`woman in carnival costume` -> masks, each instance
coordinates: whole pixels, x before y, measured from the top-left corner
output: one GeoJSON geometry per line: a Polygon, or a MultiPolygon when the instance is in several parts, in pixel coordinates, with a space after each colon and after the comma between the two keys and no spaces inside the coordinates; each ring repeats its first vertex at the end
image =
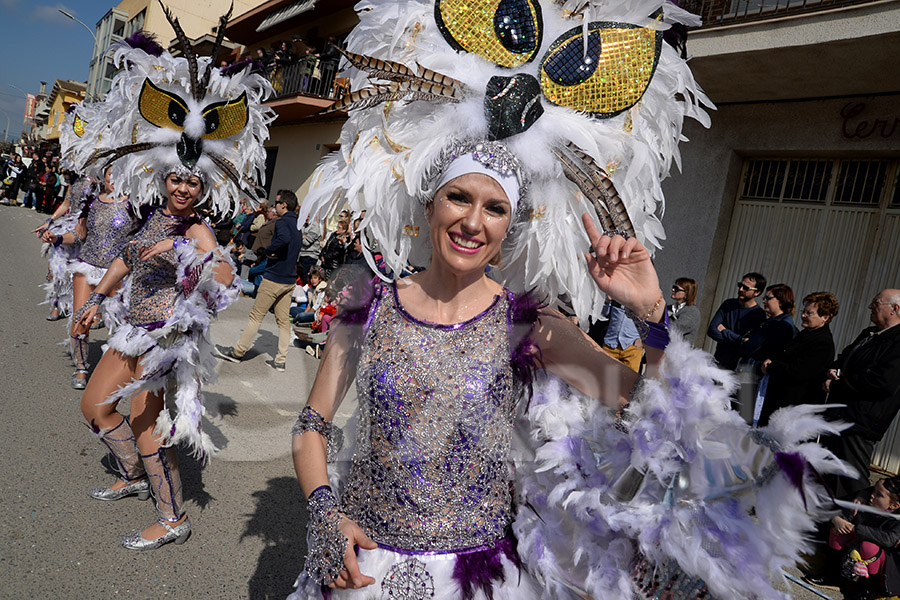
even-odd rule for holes
{"type": "MultiPolygon", "coordinates": [[[[79,244],[68,245],[56,244],[44,241],[41,251],[42,255],[48,259],[48,268],[47,283],[43,286],[46,292],[44,303],[51,305],[51,313],[45,318],[49,321],[56,321],[72,314],[73,297],[72,273],[69,268],[69,262],[77,257],[79,244]]],[[[80,215],[80,201],[86,192],[86,187],[93,185],[92,179],[82,176],[69,188],[63,201],[46,222],[31,231],[42,241],[47,230],[58,237],[75,230],[80,215]]],[[[71,355],[71,343],[67,339],[67,343],[71,355]]]]}
{"type": "Polygon", "coordinates": [[[808,440],[841,429],[818,417],[819,407],[798,407],[774,416],[768,428],[752,431],[728,405],[736,381],[706,354],[667,334],[663,296],[647,249],[663,240],[661,183],[676,155],[685,115],[708,123],[702,95],[683,59],[662,39],[671,24],[697,24],[692,16],[662,1],[539,3],[535,0],[380,0],[358,4],[360,23],[348,38],[347,63],[356,70],[352,94],[333,107],[350,111],[339,152],[328,157],[315,173],[299,219],[326,215],[338,201],[365,215],[363,240],[375,239],[391,272],[398,273],[408,261],[430,267],[407,280],[354,286],[334,327],[306,406],[293,429],[294,463],[309,509],[306,564],[291,599],[320,598],[646,598],[665,592],[669,598],[783,598],[772,583],[797,559],[826,501],[813,473],[844,470],[831,454],[808,440]],[[648,350],[648,377],[642,380],[606,355],[553,307],[565,295],[582,323],[599,314],[607,294],[629,308],[648,350]],[[355,378],[359,406],[346,428],[349,444],[331,420],[355,378]]]}
{"type": "MultiPolygon", "coordinates": [[[[156,498],[157,522],[122,539],[123,547],[138,550],[154,549],[169,542],[182,543],[190,536],[191,525],[185,513],[175,445],[184,441],[204,461],[216,448],[200,426],[204,412],[200,387],[215,376],[208,329],[213,318],[236,299],[241,286],[226,250],[218,247],[210,227],[197,215],[196,206],[207,201],[215,211],[234,210],[240,196],[260,197],[256,182],[240,174],[262,172],[271,111],[260,104],[272,89],[247,63],[226,72],[213,68],[211,59],[195,56],[177,20],[166,10],[185,57],[174,58],[143,36],[129,39],[116,53],[116,62],[121,68],[105,101],[119,118],[110,121],[110,148],[96,151],[85,163],[88,168],[111,167],[111,176],[142,213],[141,227],[73,319],[85,330],[104,301],[107,321],[118,325],[82,397],[82,411],[89,424],[114,456],[120,477],[112,486],[91,490],[93,498],[112,501],[131,495],[156,498]],[[115,410],[119,401],[131,398],[130,420],[115,410]],[[108,301],[105,295],[125,278],[122,294],[108,301]],[[174,382],[174,398],[167,404],[164,394],[174,382]]],[[[215,48],[219,48],[228,16],[222,17],[215,48]]]]}

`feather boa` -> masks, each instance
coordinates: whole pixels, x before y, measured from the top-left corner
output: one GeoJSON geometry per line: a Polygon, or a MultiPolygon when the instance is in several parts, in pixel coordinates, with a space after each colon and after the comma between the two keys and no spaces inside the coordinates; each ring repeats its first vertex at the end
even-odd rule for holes
{"type": "Polygon", "coordinates": [[[212,344],[208,334],[209,326],[217,314],[235,301],[241,287],[227,249],[218,248],[206,253],[198,253],[193,243],[176,247],[177,275],[182,291],[177,297],[173,311],[163,327],[152,332],[127,322],[126,316],[131,290],[131,279],[127,281],[121,294],[106,301],[106,324],[115,330],[107,346],[127,356],[141,356],[143,376],[121,387],[107,398],[106,403],[118,402],[142,391],[156,392],[165,389],[169,380],[174,379],[176,387],[174,394],[174,416],[168,409],[161,411],[156,423],[155,434],[162,437],[164,447],[185,441],[195,456],[205,460],[217,450],[209,436],[202,431],[202,418],[205,412],[202,402],[202,384],[214,382],[216,361],[212,354],[212,344]],[[216,281],[214,269],[222,260],[230,266],[234,279],[229,287],[216,281]]]}
{"type": "Polygon", "coordinates": [[[701,578],[714,596],[731,599],[787,598],[771,582],[783,580],[782,569],[799,561],[801,552],[810,551],[809,536],[832,505],[815,473],[847,473],[849,469],[814,441],[818,434],[838,434],[846,425],[826,422],[820,415],[822,406],[795,406],[775,413],[767,429],[752,430],[728,404],[735,383],[733,375],[715,367],[709,355],[676,338],[668,348],[659,379],[646,380],[624,415],[631,427],[617,427],[613,413],[545,372],[535,379],[533,399],[519,419],[521,428],[529,437],[518,439],[516,473],[519,510],[514,525],[523,562],[536,571],[550,597],[562,596],[567,589],[599,599],[629,598],[636,592],[631,567],[642,558],[661,570],[674,561],[686,575],[701,578]]]}

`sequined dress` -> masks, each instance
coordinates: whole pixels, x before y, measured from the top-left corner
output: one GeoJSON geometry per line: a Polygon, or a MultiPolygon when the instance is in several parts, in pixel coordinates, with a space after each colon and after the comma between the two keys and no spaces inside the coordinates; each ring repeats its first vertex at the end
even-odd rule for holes
{"type": "Polygon", "coordinates": [[[514,383],[509,359],[508,298],[501,293],[482,314],[457,325],[436,325],[417,320],[404,310],[396,295],[396,287],[391,287],[374,310],[358,369],[357,388],[360,405],[360,425],[357,450],[341,505],[378,543],[407,550],[459,550],[491,544],[506,535],[511,519],[510,475],[506,461],[515,411],[514,383]]]}
{"type": "MultiPolygon", "coordinates": [[[[509,465],[512,432],[520,390],[511,362],[511,292],[500,293],[486,310],[465,322],[452,325],[433,324],[416,319],[400,303],[395,286],[378,286],[368,315],[356,381],[359,403],[359,417],[355,450],[341,500],[341,510],[360,525],[380,548],[358,552],[361,572],[375,578],[377,583],[360,590],[331,591],[332,598],[460,598],[460,559],[496,563],[497,575],[486,580],[496,600],[540,598],[537,583],[524,571],[520,571],[509,529],[512,522],[512,476],[509,465]]],[[[301,574],[293,600],[323,597],[318,587],[301,574]]],[[[480,590],[473,598],[484,598],[480,590]]]]}
{"type": "Polygon", "coordinates": [[[129,240],[135,226],[135,221],[125,201],[103,202],[96,198],[92,198],[86,221],[87,236],[81,247],[78,258],[74,260],[71,267],[73,271],[84,274],[91,285],[97,285],[112,262],[121,252],[129,240]]]}
{"type": "Polygon", "coordinates": [[[187,218],[168,215],[158,208],[150,216],[145,224],[135,236],[132,244],[127,247],[121,256],[131,272],[131,284],[127,315],[127,319],[130,324],[152,329],[161,325],[171,316],[179,289],[176,273],[176,257],[174,249],[158,254],[147,260],[141,260],[139,256],[140,248],[149,247],[164,239],[177,237],[179,227],[187,218]]]}

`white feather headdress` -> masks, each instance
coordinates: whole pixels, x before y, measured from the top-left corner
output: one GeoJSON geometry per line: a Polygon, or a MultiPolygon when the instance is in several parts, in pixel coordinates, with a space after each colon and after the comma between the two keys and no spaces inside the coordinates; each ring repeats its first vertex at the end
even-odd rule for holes
{"type": "Polygon", "coordinates": [[[703,105],[712,106],[694,80],[684,60],[662,38],[669,21],[692,21],[693,17],[662,0],[551,3],[534,0],[364,0],[356,6],[361,21],[348,38],[347,60],[351,68],[353,93],[333,107],[351,111],[342,131],[340,151],[327,157],[314,174],[309,194],[304,198],[299,222],[326,214],[336,202],[348,204],[354,212],[367,211],[362,225],[378,246],[392,272],[399,273],[408,261],[422,266],[429,263],[428,235],[420,198],[428,188],[428,177],[445,148],[462,139],[500,138],[520,159],[530,184],[524,221],[504,244],[499,278],[514,291],[535,290],[550,302],[566,294],[584,323],[588,314],[598,315],[604,298],[589,277],[583,256],[589,245],[579,218],[585,212],[595,215],[602,229],[628,229],[652,250],[666,237],[660,221],[664,205],[660,182],[679,159],[677,145],[685,116],[709,124],[703,105]]]}
{"type": "MultiPolygon", "coordinates": [[[[89,119],[106,122],[102,139],[67,134],[63,141],[63,153],[71,158],[76,168],[98,176],[109,166],[116,189],[127,192],[134,204],[152,204],[165,196],[164,177],[173,171],[198,175],[205,183],[199,205],[207,201],[215,212],[237,211],[241,197],[254,204],[264,193],[261,187],[265,170],[265,151],[263,144],[268,137],[268,126],[274,119],[274,112],[261,104],[273,90],[264,77],[254,72],[252,63],[238,64],[226,71],[213,67],[211,58],[196,57],[176,18],[166,10],[166,15],[176,32],[184,57],[173,57],[140,34],[126,40],[115,53],[115,65],[120,68],[104,101],[76,108],[70,129],[76,130],[76,116],[99,132],[89,119]]],[[[221,19],[215,49],[220,46],[230,12],[221,19]]]]}

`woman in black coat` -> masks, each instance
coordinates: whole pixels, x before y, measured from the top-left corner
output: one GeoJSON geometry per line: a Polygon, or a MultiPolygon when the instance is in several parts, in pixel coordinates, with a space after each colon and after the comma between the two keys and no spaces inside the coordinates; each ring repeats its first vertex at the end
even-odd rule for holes
{"type": "Polygon", "coordinates": [[[829,324],[838,313],[839,304],[834,295],[828,292],[815,292],[803,298],[804,308],[801,314],[802,330],[781,353],[763,361],[760,368],[763,374],[769,375],[769,382],[759,422],[760,427],[765,425],[773,412],[784,406],[821,403],[825,400],[822,387],[828,368],[834,359],[835,347],[829,324]]]}

